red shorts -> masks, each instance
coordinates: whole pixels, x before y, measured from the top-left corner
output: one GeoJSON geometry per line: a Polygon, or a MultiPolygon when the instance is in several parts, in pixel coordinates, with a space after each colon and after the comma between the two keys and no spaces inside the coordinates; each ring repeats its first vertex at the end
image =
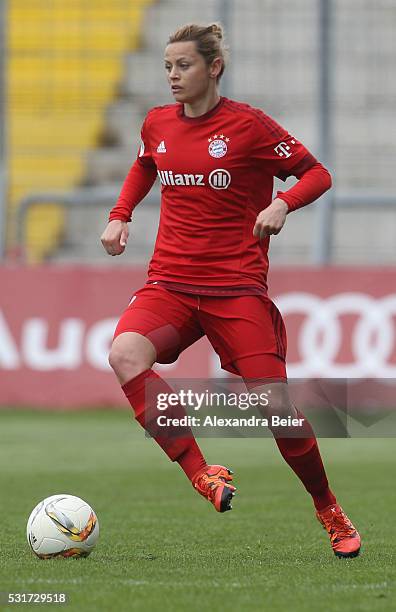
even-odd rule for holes
{"type": "Polygon", "coordinates": [[[267,296],[253,295],[230,297],[200,296],[168,290],[158,285],[147,285],[135,293],[117,325],[114,337],[126,332],[137,332],[148,338],[156,348],[158,363],[170,363],[176,360],[181,352],[205,335],[220,358],[222,368],[246,379],[261,378],[273,378],[286,380],[286,369],[285,362],[287,341],[285,328],[281,315],[273,302],[267,296]]]}

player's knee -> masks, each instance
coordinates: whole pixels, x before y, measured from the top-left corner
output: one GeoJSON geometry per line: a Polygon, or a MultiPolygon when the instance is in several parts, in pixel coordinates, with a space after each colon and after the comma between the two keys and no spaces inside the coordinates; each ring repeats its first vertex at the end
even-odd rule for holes
{"type": "Polygon", "coordinates": [[[108,359],[110,366],[118,377],[124,379],[131,379],[137,376],[144,371],[153,365],[147,362],[142,355],[132,349],[127,351],[121,347],[113,345],[110,351],[109,357],[108,359]]]}
{"type": "Polygon", "coordinates": [[[288,392],[284,385],[277,387],[272,387],[267,396],[268,398],[268,404],[265,408],[267,418],[274,416],[284,419],[290,417],[294,418],[296,415],[296,411],[288,392]]]}
{"type": "Polygon", "coordinates": [[[280,402],[277,401],[270,404],[267,408],[267,413],[268,417],[278,417],[281,419],[285,419],[289,417],[295,418],[296,414],[295,408],[291,402],[280,402]]]}

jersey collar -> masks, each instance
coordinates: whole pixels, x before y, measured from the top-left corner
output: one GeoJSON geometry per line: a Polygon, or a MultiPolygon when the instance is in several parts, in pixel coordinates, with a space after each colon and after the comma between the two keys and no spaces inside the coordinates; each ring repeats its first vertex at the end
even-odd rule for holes
{"type": "Polygon", "coordinates": [[[213,116],[217,114],[224,104],[225,98],[221,96],[219,102],[210,110],[206,113],[200,116],[196,117],[187,117],[184,113],[184,104],[179,104],[177,108],[177,114],[178,118],[188,123],[200,123],[205,121],[213,116]]]}

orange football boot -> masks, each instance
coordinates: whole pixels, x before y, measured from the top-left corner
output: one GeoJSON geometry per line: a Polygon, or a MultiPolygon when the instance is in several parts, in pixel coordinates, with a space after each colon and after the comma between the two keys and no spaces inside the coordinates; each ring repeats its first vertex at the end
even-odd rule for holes
{"type": "Polygon", "coordinates": [[[340,558],[352,558],[359,555],[361,544],[361,538],[355,527],[338,504],[333,504],[321,511],[317,511],[316,515],[319,521],[327,531],[330,537],[331,545],[335,555],[340,558]]]}
{"type": "Polygon", "coordinates": [[[232,509],[231,502],[236,488],[228,483],[232,481],[232,471],[220,465],[207,466],[196,473],[192,479],[192,485],[201,495],[210,501],[218,512],[224,512],[232,509]]]}

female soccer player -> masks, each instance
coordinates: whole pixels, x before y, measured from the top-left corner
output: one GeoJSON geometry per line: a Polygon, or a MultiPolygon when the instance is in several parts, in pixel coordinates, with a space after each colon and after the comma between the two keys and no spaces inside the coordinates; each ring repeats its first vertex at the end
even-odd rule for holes
{"type": "MultiPolygon", "coordinates": [[[[304,419],[291,402],[288,394],[286,368],[286,334],[280,313],[267,295],[267,283],[269,236],[280,232],[289,213],[316,200],[332,185],[329,173],[301,143],[262,111],[219,96],[219,82],[225,68],[226,53],[221,25],[202,26],[191,24],[179,28],[169,39],[165,51],[165,71],[176,103],[151,109],[143,123],[139,153],[126,179],[101,240],[109,255],[119,255],[125,251],[132,211],[150,190],[157,176],[162,184],[161,215],[155,249],[149,267],[147,284],[136,293],[117,325],[109,360],[140,424],[150,431],[149,400],[159,393],[168,393],[172,390],[151,368],[155,362],[166,363],[174,361],[183,350],[205,334],[219,356],[223,368],[242,377],[250,390],[271,391],[270,415],[304,419]],[[299,180],[293,187],[272,199],[274,176],[284,180],[292,174],[299,180]]],[[[314,433],[308,422],[303,420],[303,434],[277,427],[270,427],[281,454],[312,496],[318,518],[328,532],[334,553],[340,557],[355,557],[361,548],[359,534],[341,508],[329,486],[314,433]]],[[[208,465],[191,433],[183,437],[153,436],[171,460],[179,463],[196,490],[210,501],[218,512],[229,511],[234,490],[231,471],[220,465],[208,465]]]]}

